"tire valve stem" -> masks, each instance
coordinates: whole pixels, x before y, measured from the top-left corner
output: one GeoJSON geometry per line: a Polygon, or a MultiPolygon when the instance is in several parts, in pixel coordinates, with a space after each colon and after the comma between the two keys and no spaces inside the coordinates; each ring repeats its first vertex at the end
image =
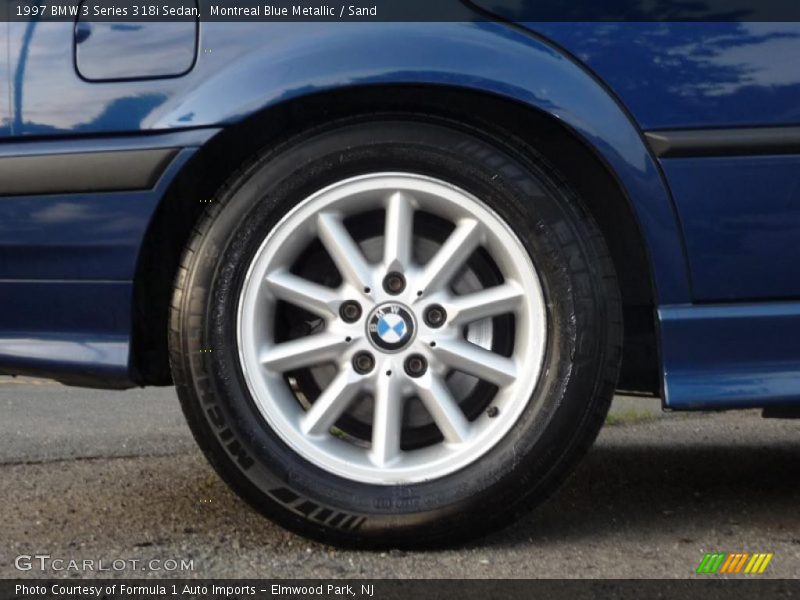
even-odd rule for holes
{"type": "Polygon", "coordinates": [[[497,417],[499,413],[499,409],[495,406],[491,406],[487,409],[486,413],[489,418],[493,418],[497,417]]]}

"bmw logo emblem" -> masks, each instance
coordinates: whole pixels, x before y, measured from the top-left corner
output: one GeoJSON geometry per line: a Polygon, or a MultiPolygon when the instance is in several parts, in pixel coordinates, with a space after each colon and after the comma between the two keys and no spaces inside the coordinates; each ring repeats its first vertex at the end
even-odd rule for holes
{"type": "Polygon", "coordinates": [[[386,303],[376,308],[372,313],[367,321],[368,336],[374,345],[378,348],[385,351],[397,351],[406,346],[412,339],[414,335],[414,321],[410,312],[404,307],[397,303],[386,303]]]}

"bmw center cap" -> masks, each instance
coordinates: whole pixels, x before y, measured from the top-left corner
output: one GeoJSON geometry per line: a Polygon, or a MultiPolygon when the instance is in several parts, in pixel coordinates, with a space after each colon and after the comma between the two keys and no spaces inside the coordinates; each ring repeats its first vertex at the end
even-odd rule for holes
{"type": "Polygon", "coordinates": [[[378,349],[389,352],[397,351],[403,348],[414,338],[415,326],[414,320],[409,310],[399,303],[390,302],[379,306],[374,310],[367,321],[368,335],[371,341],[378,349]]]}

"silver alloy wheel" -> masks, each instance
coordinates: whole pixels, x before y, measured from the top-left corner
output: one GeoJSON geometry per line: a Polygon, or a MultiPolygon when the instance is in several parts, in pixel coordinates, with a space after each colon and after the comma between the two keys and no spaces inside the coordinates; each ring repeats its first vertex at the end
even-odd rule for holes
{"type": "Polygon", "coordinates": [[[538,380],[546,346],[546,308],[535,267],[519,239],[494,211],[473,195],[445,182],[417,174],[378,173],[346,179],[315,193],[298,204],[272,229],[254,256],[242,288],[238,312],[238,354],[249,390],[266,423],[300,456],[324,470],[349,480],[386,485],[427,481],[453,473],[488,453],[510,430],[529,403],[538,380]],[[449,285],[479,246],[484,248],[502,275],[504,283],[458,296],[449,285]],[[469,420],[448,386],[447,375],[455,370],[496,386],[490,409],[469,420]],[[411,396],[420,399],[444,439],[422,448],[401,448],[404,405],[411,396]],[[344,223],[346,218],[376,209],[386,211],[382,261],[370,262],[344,223]],[[514,315],[513,348],[509,357],[469,342],[464,333],[468,325],[506,314],[514,315]],[[430,260],[421,265],[414,262],[414,215],[417,211],[446,220],[455,227],[430,260]],[[290,272],[300,255],[318,238],[342,277],[342,283],[336,290],[290,272]],[[289,341],[276,342],[276,317],[279,300],[324,318],[324,330],[289,341]],[[336,373],[312,405],[304,407],[287,380],[286,372],[326,364],[336,364],[336,373]],[[357,444],[337,433],[335,425],[363,393],[373,398],[371,443],[357,444]],[[357,301],[363,310],[355,322],[347,322],[339,313],[345,301],[357,301]],[[400,273],[404,279],[404,289],[395,295],[383,288],[388,273],[400,273]],[[445,309],[445,324],[431,326],[424,317],[433,304],[445,309]],[[365,353],[373,357],[375,365],[366,373],[354,366],[356,356],[365,353]],[[407,371],[409,357],[421,357],[428,366],[422,374],[407,371]]]}

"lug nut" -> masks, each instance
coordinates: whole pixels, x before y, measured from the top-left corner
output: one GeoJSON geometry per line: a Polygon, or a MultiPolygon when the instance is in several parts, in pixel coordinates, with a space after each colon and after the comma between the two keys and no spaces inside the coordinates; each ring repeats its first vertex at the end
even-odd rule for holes
{"type": "Polygon", "coordinates": [[[439,305],[432,305],[426,309],[424,318],[427,325],[434,328],[440,328],[445,322],[447,317],[445,309],[439,305]]]}
{"type": "Polygon", "coordinates": [[[425,374],[428,366],[426,359],[420,355],[411,355],[406,359],[404,367],[407,374],[412,377],[417,378],[425,374]]]}
{"type": "Polygon", "coordinates": [[[362,374],[366,374],[372,371],[375,365],[375,358],[368,352],[358,352],[353,358],[353,366],[357,373],[362,374]]]}
{"type": "Polygon", "coordinates": [[[359,303],[349,299],[341,304],[339,312],[342,319],[348,323],[352,323],[358,321],[362,314],[362,309],[359,303]]]}
{"type": "Polygon", "coordinates": [[[385,278],[383,284],[385,291],[393,295],[399,294],[405,289],[406,281],[403,275],[397,272],[390,272],[385,278]]]}

